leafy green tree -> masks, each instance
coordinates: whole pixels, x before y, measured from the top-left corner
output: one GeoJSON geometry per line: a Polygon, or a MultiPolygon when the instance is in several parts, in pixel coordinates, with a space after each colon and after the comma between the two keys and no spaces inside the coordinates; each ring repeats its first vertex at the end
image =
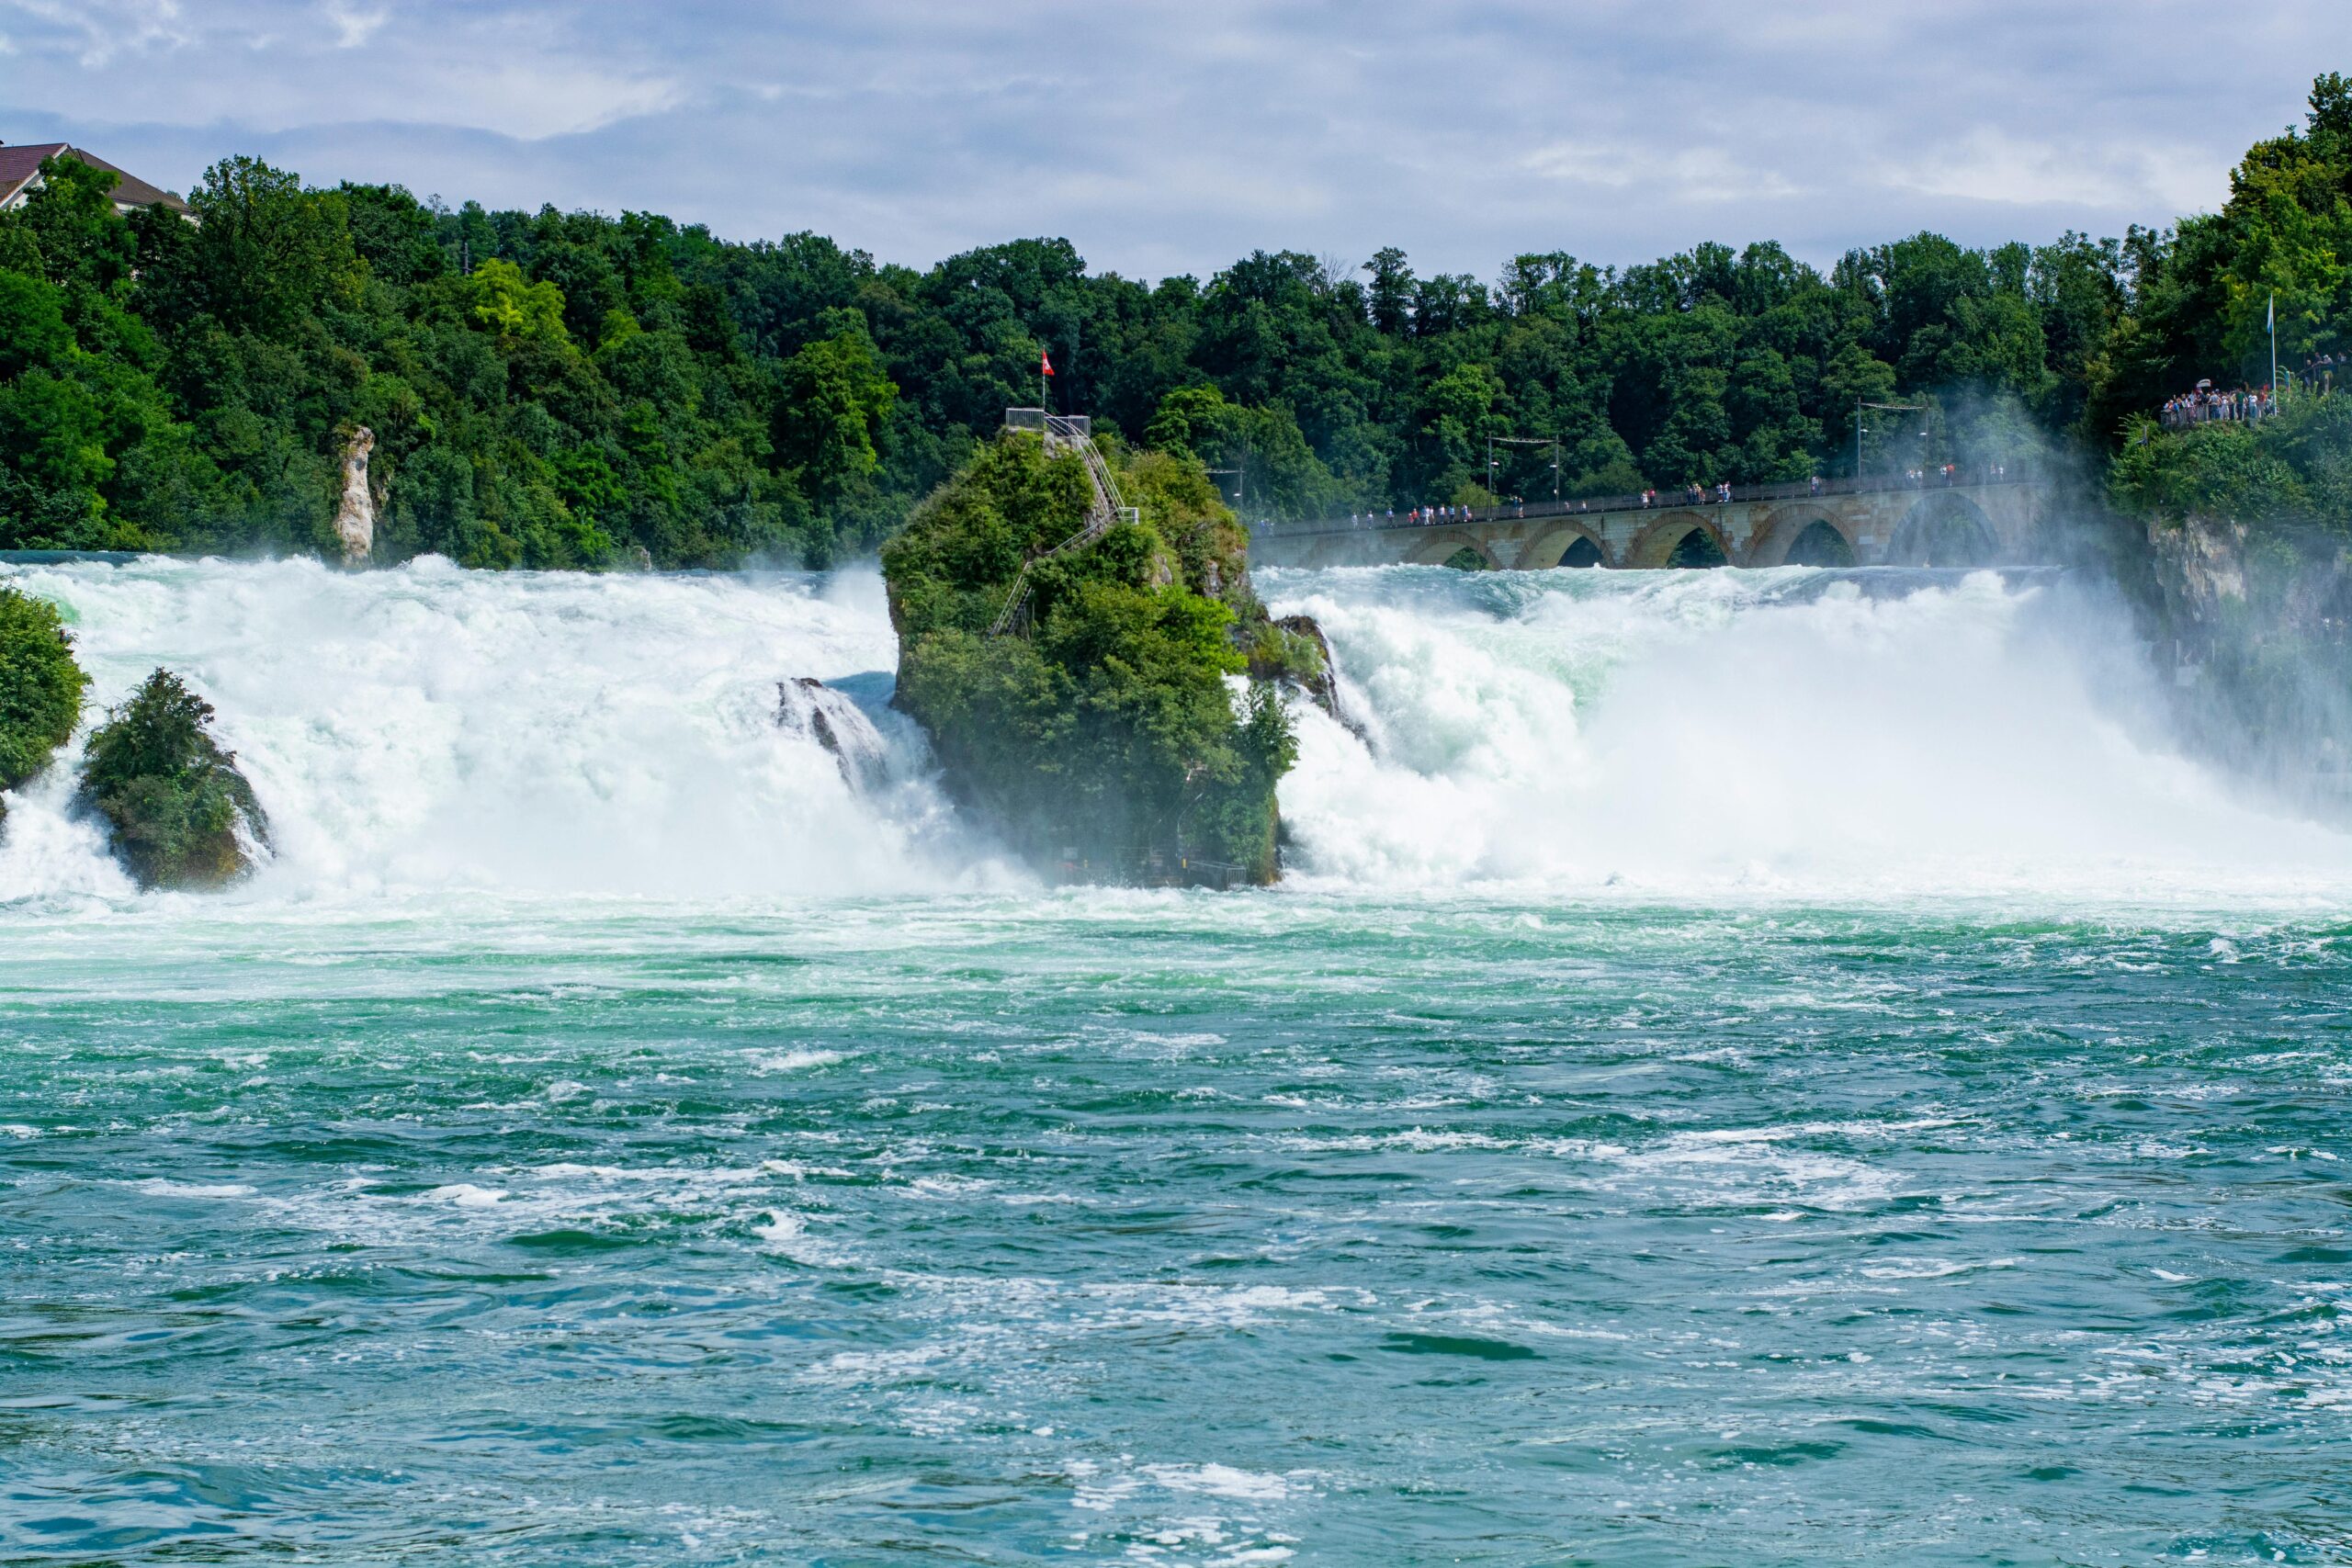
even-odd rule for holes
{"type": "Polygon", "coordinates": [[[534,342],[569,346],[563,293],[552,283],[533,280],[513,263],[494,256],[481,263],[466,281],[473,321],[496,334],[503,344],[510,347],[534,342]]]}
{"type": "Polygon", "coordinates": [[[297,175],[247,157],[233,157],[213,165],[188,201],[200,221],[198,243],[207,305],[225,323],[269,335],[287,334],[324,304],[352,300],[363,274],[350,234],[345,200],[337,193],[305,190],[297,175]]]}
{"type": "Polygon", "coordinates": [[[101,292],[114,291],[130,277],[135,260],[135,244],[127,225],[117,216],[112,195],[120,176],[67,155],[44,159],[40,169],[40,189],[25,208],[19,222],[39,251],[46,275],[57,284],[78,283],[101,292]]]}
{"type": "Polygon", "coordinates": [[[54,605],[10,587],[0,585],[0,789],[15,789],[44,767],[54,751],[69,739],[78,721],[87,679],[73,657],[71,639],[54,605]]]}
{"type": "Polygon", "coordinates": [[[845,309],[826,312],[832,332],[804,345],[780,368],[775,450],[801,472],[809,497],[820,504],[835,502],[875,473],[879,464],[876,443],[892,412],[898,389],[887,374],[861,315],[845,309]]]}

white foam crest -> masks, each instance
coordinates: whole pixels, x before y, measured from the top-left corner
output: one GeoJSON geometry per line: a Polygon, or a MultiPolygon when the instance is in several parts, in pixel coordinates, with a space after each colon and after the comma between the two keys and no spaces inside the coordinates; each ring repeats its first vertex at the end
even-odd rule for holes
{"type": "Polygon", "coordinates": [[[1861,583],[1810,571],[1465,573],[1407,568],[1265,572],[1260,586],[1277,613],[1314,615],[1333,644],[1344,705],[1363,739],[1301,705],[1301,761],[1280,792],[1301,880],[1385,888],[1484,883],[1667,893],[1871,894],[2064,891],[2137,898],[2245,893],[2339,902],[2352,887],[2352,837],[2259,808],[2168,744],[2120,609],[2065,586],[2009,582],[1992,573],[1861,583]]]}
{"type": "MultiPolygon", "coordinates": [[[[897,891],[943,886],[973,863],[908,725],[859,725],[859,746],[914,748],[906,766],[870,765],[863,791],[806,727],[778,726],[778,682],[874,673],[868,683],[886,693],[896,649],[875,573],[603,576],[464,571],[436,558],[364,574],[335,572],[312,562],[232,563],[156,559],[122,567],[85,564],[17,570],[14,581],[64,606],[93,688],[92,718],[161,664],[175,670],[218,708],[217,724],[269,815],[277,856],[238,898],[270,900],[462,886],[518,893],[704,896],[897,891]]],[[[130,897],[95,828],[70,812],[70,761],[18,792],[0,850],[0,899],[130,897]]]]}

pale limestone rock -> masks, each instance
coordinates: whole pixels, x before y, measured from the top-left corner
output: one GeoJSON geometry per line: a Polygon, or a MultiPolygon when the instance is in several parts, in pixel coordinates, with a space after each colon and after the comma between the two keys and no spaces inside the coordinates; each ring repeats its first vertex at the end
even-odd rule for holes
{"type": "Polygon", "coordinates": [[[354,429],[343,458],[344,484],[334,525],[342,547],[345,566],[364,565],[372,551],[375,509],[369,479],[369,459],[375,442],[372,431],[364,426],[354,429]]]}

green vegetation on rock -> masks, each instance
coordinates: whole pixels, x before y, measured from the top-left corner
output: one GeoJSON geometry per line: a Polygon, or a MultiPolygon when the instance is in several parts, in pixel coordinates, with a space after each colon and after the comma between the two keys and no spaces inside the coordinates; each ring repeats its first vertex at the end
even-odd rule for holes
{"type": "Polygon", "coordinates": [[[251,869],[251,847],[267,843],[267,820],[232,758],[210,736],[213,709],[167,670],[158,669],[129,700],[112,711],[85,743],[82,798],[107,822],[115,850],[138,884],[146,888],[212,888],[232,882],[251,869]]]}
{"type": "Polygon", "coordinates": [[[2147,420],[2135,426],[2110,468],[2109,489],[2117,505],[2131,515],[2166,524],[2194,516],[2312,526],[2340,533],[2352,531],[2352,396],[2288,396],[2277,415],[2256,423],[2216,422],[2180,431],[2163,431],[2147,420]]]}
{"type": "Polygon", "coordinates": [[[0,584],[0,789],[15,789],[44,767],[53,752],[69,739],[78,719],[87,679],[73,658],[71,639],[54,605],[0,584]]]}
{"type": "Polygon", "coordinates": [[[1111,457],[1122,492],[1142,519],[1115,523],[1091,543],[1047,559],[1035,558],[1083,530],[1091,495],[1082,458],[1068,451],[1048,454],[1035,435],[1007,432],[923,502],[882,557],[900,650],[898,700],[929,732],[950,787],[1032,859],[1103,879],[1155,878],[1271,881],[1276,874],[1274,785],[1295,756],[1289,717],[1271,682],[1252,682],[1238,712],[1227,681],[1250,669],[1252,656],[1312,658],[1313,643],[1272,625],[1247,585],[1246,540],[1195,458],[1161,452],[1111,457]],[[1023,611],[1006,636],[989,632],[1031,560],[1023,611]]]}

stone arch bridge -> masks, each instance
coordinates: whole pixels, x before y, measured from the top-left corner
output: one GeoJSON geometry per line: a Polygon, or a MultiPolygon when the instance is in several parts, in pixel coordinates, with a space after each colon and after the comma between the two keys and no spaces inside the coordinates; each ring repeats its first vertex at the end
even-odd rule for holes
{"type": "Polygon", "coordinates": [[[1759,486],[1736,491],[1733,501],[1696,502],[1621,497],[1591,502],[1503,507],[1426,522],[1385,515],[1261,525],[1252,530],[1251,562],[1271,567],[1448,563],[1513,570],[1589,566],[1625,569],[1723,565],[1767,568],[1779,565],[1961,567],[2029,563],[2036,558],[2047,487],[2032,480],[2000,478],[1967,483],[1839,482],[1759,486]]]}

